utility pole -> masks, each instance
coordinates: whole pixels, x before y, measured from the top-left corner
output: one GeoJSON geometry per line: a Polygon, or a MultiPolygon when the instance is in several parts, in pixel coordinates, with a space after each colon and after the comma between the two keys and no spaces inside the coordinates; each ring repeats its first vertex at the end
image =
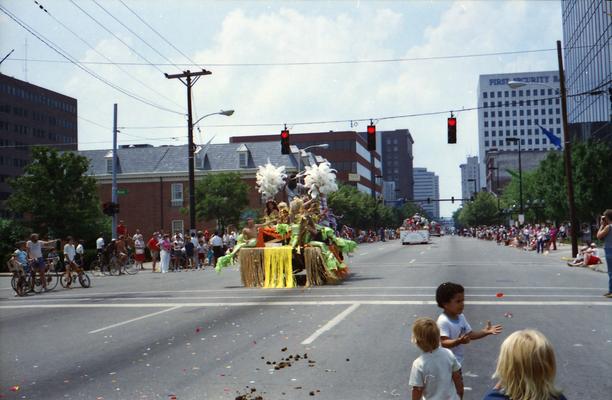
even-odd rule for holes
{"type": "MultiPolygon", "coordinates": [[[[118,110],[116,102],[114,105],[113,130],[113,138],[112,161],[112,186],[111,201],[113,204],[117,204],[117,139],[117,135],[118,131],[117,126],[117,116],[118,110]]],[[[112,227],[111,238],[116,238],[117,219],[117,215],[113,212],[112,219],[112,227]]]]}
{"type": "Polygon", "coordinates": [[[195,146],[193,142],[192,103],[191,88],[198,81],[201,76],[213,74],[212,72],[202,69],[202,71],[194,72],[187,70],[180,74],[163,74],[169,79],[179,79],[187,88],[188,120],[188,151],[189,173],[189,203],[190,225],[190,232],[194,232],[196,229],[195,190],[195,179],[194,160],[195,146]]]}
{"type": "Polygon", "coordinates": [[[572,174],[571,143],[568,123],[567,106],[567,95],[566,90],[562,56],[561,41],[556,42],[557,46],[558,64],[559,70],[560,88],[562,111],[563,129],[564,149],[565,169],[567,184],[567,190],[569,210],[570,215],[571,231],[572,257],[576,257],[578,252],[578,221],[576,215],[574,196],[573,178],[572,174]]]}

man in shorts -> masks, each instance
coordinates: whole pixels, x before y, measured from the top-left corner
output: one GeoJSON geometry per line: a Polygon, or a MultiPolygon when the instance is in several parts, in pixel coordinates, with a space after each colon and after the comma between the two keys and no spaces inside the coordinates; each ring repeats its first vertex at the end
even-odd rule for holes
{"type": "Polygon", "coordinates": [[[32,260],[32,272],[35,274],[37,271],[39,273],[44,292],[47,290],[46,285],[46,281],[45,274],[46,264],[43,255],[42,251],[43,247],[48,247],[55,244],[57,242],[55,240],[49,241],[45,241],[39,240],[39,234],[33,233],[30,237],[26,244],[27,254],[28,252],[28,258],[32,260]]]}

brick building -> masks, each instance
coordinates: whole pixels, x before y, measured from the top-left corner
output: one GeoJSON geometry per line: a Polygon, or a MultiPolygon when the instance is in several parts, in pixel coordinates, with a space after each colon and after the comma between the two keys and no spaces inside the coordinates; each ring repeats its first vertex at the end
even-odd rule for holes
{"type": "Polygon", "coordinates": [[[23,175],[24,168],[31,160],[31,146],[36,145],[44,145],[57,148],[61,150],[77,150],[77,100],[53,91],[5,75],[0,73],[0,217],[11,218],[4,206],[4,202],[10,195],[12,191],[8,183],[8,179],[23,175]]]}
{"type": "MultiPolygon", "coordinates": [[[[130,233],[139,228],[143,234],[148,235],[157,230],[162,229],[167,232],[186,229],[189,222],[189,216],[185,209],[188,205],[188,158],[187,145],[155,147],[148,145],[117,149],[118,159],[117,187],[121,193],[126,193],[118,196],[120,207],[118,218],[124,221],[130,233]]],[[[244,143],[210,144],[196,153],[195,170],[196,182],[206,174],[220,172],[238,172],[249,186],[249,208],[263,209],[263,203],[256,187],[255,178],[258,166],[266,164],[268,160],[275,166],[284,165],[288,174],[297,171],[297,155],[281,155],[280,143],[260,143],[244,143]]],[[[111,201],[112,173],[112,150],[88,150],[78,152],[90,160],[90,174],[97,179],[101,202],[111,201]]],[[[324,160],[308,153],[302,160],[302,165],[310,165],[324,160]]],[[[197,229],[214,229],[216,221],[197,221],[197,229]]],[[[283,193],[278,196],[281,201],[287,199],[283,193]]]]}
{"type": "MultiPolygon", "coordinates": [[[[370,194],[374,190],[376,195],[382,194],[382,183],[381,158],[378,152],[371,152],[367,150],[367,141],[362,135],[354,131],[344,131],[338,132],[331,131],[326,132],[291,134],[291,144],[300,149],[304,149],[310,146],[322,144],[329,144],[328,148],[313,148],[309,150],[313,153],[323,157],[329,161],[333,168],[337,170],[337,177],[340,182],[354,186],[366,193],[370,194]]],[[[241,136],[230,137],[230,143],[255,142],[269,142],[280,143],[280,133],[271,135],[241,136]]]]}

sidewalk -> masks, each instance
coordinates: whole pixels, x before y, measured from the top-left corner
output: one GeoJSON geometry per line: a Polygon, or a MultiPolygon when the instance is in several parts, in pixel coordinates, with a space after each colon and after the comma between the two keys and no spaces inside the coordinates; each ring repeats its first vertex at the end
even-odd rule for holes
{"type": "MultiPolygon", "coordinates": [[[[573,260],[571,244],[558,243],[556,251],[552,250],[547,254],[545,251],[545,255],[556,257],[563,261],[565,263],[569,262],[573,260]]],[[[607,265],[603,248],[598,248],[598,252],[599,256],[603,263],[589,267],[589,269],[599,272],[607,273],[607,265]]]]}

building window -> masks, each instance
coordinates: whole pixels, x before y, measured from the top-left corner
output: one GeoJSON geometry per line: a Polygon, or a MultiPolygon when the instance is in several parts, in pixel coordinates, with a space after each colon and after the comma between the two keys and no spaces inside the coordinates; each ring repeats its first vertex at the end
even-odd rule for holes
{"type": "Polygon", "coordinates": [[[490,136],[495,137],[496,135],[496,131],[492,131],[492,135],[490,136]]]}
{"type": "Polygon", "coordinates": [[[492,146],[496,146],[496,140],[493,140],[491,143],[492,146]]]}
{"type": "Polygon", "coordinates": [[[239,155],[239,164],[240,168],[246,168],[248,165],[248,156],[247,152],[240,152],[239,155]]]}
{"type": "Polygon", "coordinates": [[[523,96],[523,90],[519,90],[519,96],[523,96]]]}
{"type": "Polygon", "coordinates": [[[488,127],[489,126],[488,121],[484,121],[484,127],[488,127]]]}
{"type": "Polygon", "coordinates": [[[503,113],[502,115],[502,111],[498,111],[497,115],[498,117],[502,117],[503,113]]]}
{"type": "Polygon", "coordinates": [[[484,117],[487,118],[488,117],[488,113],[486,110],[484,113],[484,117]]]}
{"type": "Polygon", "coordinates": [[[527,133],[528,135],[532,135],[532,129],[527,129],[527,133]]]}
{"type": "Polygon", "coordinates": [[[173,183],[171,186],[171,205],[174,207],[182,206],[183,204],[183,184],[181,183],[173,183]]]}
{"type": "Polygon", "coordinates": [[[513,93],[511,95],[512,97],[516,97],[516,92],[514,91],[510,92],[513,93]]]}
{"type": "Polygon", "coordinates": [[[487,108],[488,104],[487,102],[484,102],[483,105],[484,108],[487,108]]]}
{"type": "Polygon", "coordinates": [[[528,145],[532,145],[532,139],[530,139],[532,138],[528,139],[528,142],[527,140],[528,145]]]}
{"type": "Polygon", "coordinates": [[[510,116],[510,113],[507,109],[505,112],[505,116],[508,117],[510,116]]]}
{"type": "Polygon", "coordinates": [[[494,121],[491,121],[491,126],[494,127],[496,126],[496,121],[492,120],[494,121]]]}
{"type": "Polygon", "coordinates": [[[526,96],[530,96],[531,94],[531,90],[527,89],[526,92],[526,96]]]}
{"type": "Polygon", "coordinates": [[[548,95],[552,95],[552,89],[548,89],[548,95]]]}
{"type": "Polygon", "coordinates": [[[487,98],[488,96],[487,92],[483,92],[483,98],[487,98]]]}
{"type": "Polygon", "coordinates": [[[484,134],[485,137],[489,137],[489,131],[485,131],[484,134]]]}
{"type": "Polygon", "coordinates": [[[539,138],[536,138],[535,140],[535,144],[538,145],[539,145],[539,138]]]}
{"type": "Polygon", "coordinates": [[[547,144],[547,139],[546,138],[542,138],[542,144],[547,144]]]}
{"type": "Polygon", "coordinates": [[[490,92],[490,98],[494,98],[495,96],[495,92],[490,92]]]}
{"type": "Polygon", "coordinates": [[[515,118],[512,122],[513,127],[514,126],[517,126],[517,121],[515,118]]]}
{"type": "Polygon", "coordinates": [[[497,93],[497,97],[500,98],[502,97],[502,95],[501,91],[498,91],[497,93]]]}
{"type": "Polygon", "coordinates": [[[111,158],[107,158],[106,161],[106,171],[108,174],[112,174],[113,170],[113,159],[111,158]]]}
{"type": "Polygon", "coordinates": [[[171,232],[178,232],[176,231],[183,233],[184,231],[184,221],[182,220],[172,220],[171,227],[171,232]]]}
{"type": "Polygon", "coordinates": [[[504,91],[504,97],[509,97],[509,92],[508,91],[504,91]]]}
{"type": "Polygon", "coordinates": [[[489,141],[485,141],[485,146],[488,147],[489,145],[489,141]]]}

